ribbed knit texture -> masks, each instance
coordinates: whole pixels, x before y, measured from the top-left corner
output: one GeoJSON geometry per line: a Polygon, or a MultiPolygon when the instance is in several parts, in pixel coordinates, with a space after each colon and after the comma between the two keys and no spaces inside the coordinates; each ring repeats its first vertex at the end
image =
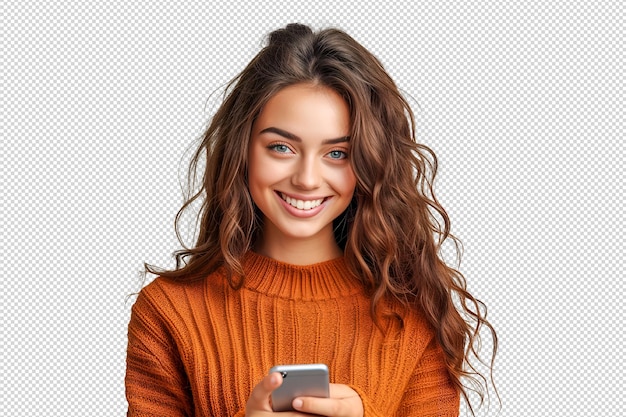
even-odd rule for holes
{"type": "Polygon", "coordinates": [[[133,307],[128,332],[126,390],[130,416],[243,416],[246,402],[252,389],[275,364],[324,363],[330,368],[330,382],[348,384],[360,394],[367,416],[458,416],[459,396],[451,384],[444,365],[442,352],[425,320],[418,313],[404,314],[404,329],[395,320],[384,323],[385,332],[378,330],[370,316],[370,300],[365,296],[359,283],[350,275],[343,258],[307,266],[290,265],[250,252],[244,259],[245,280],[242,289],[234,290],[229,287],[221,270],[201,281],[192,283],[176,283],[158,278],[141,291],[133,307]]]}

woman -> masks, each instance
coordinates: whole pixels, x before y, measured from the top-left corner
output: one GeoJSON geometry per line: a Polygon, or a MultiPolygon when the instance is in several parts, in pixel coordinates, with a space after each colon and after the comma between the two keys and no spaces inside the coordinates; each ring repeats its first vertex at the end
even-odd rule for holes
{"type": "Polygon", "coordinates": [[[189,170],[191,183],[205,157],[206,163],[199,189],[185,204],[179,214],[201,201],[199,236],[194,247],[177,252],[177,269],[163,272],[147,265],[147,271],[161,275],[138,294],[129,326],[126,384],[130,415],[233,415],[260,416],[272,414],[271,393],[283,382],[279,373],[266,374],[273,365],[296,363],[326,363],[330,369],[330,398],[298,397],[292,403],[296,410],[282,415],[367,416],[458,416],[460,395],[467,395],[462,376],[478,383],[469,360],[482,325],[491,331],[496,352],[497,340],[477,301],[466,291],[463,277],[438,257],[439,246],[449,237],[449,218],[432,193],[437,160],[428,148],[415,142],[413,113],[377,59],[347,34],[332,28],[315,33],[306,26],[293,24],[270,34],[268,44],[229,86],[225,98],[204,135],[189,170]],[[452,299],[460,299],[459,312],[452,299]]]}

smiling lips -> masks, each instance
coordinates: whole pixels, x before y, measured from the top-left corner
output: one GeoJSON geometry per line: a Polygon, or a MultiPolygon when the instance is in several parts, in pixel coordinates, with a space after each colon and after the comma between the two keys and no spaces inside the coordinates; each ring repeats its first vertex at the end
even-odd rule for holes
{"type": "Polygon", "coordinates": [[[283,193],[280,193],[281,198],[291,206],[300,210],[310,210],[317,207],[323,203],[324,198],[312,200],[301,200],[293,198],[283,193]]]}

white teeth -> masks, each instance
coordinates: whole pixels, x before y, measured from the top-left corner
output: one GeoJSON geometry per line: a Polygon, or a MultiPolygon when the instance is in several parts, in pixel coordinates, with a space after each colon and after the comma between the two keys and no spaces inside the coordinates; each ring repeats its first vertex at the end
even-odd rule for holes
{"type": "Polygon", "coordinates": [[[289,204],[294,207],[301,210],[309,210],[319,206],[323,201],[323,199],[311,200],[300,200],[292,198],[281,192],[281,198],[289,204]]]}

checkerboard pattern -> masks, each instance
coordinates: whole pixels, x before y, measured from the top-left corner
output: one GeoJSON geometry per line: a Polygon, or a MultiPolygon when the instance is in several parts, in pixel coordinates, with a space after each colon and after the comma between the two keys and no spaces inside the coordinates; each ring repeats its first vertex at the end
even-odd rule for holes
{"type": "MultiPolygon", "coordinates": [[[[182,200],[180,184],[191,149],[220,99],[216,92],[259,51],[268,32],[296,20],[318,29],[333,26],[345,30],[378,56],[416,110],[418,139],[432,147],[440,159],[437,193],[451,216],[453,233],[465,243],[461,266],[471,292],[488,305],[488,316],[498,331],[499,346],[494,375],[502,402],[501,408],[492,389],[490,404],[479,409],[477,415],[528,416],[615,416],[624,410],[624,353],[625,204],[624,2],[489,1],[481,2],[350,1],[146,2],[136,0],[45,2],[8,1],[0,5],[1,147],[0,151],[2,256],[1,281],[2,345],[1,414],[34,416],[125,415],[124,387],[126,327],[143,262],[172,268],[171,253],[179,247],[172,224],[182,200]]],[[[492,341],[485,335],[483,351],[488,352],[492,341]]]]}

